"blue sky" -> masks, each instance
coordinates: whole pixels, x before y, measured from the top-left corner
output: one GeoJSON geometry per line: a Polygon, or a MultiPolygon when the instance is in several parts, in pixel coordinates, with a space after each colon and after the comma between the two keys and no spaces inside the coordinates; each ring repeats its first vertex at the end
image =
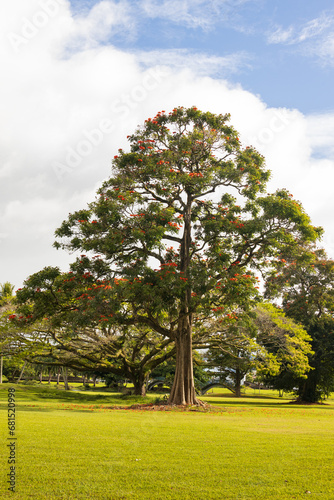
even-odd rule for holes
{"type": "MultiPolygon", "coordinates": [[[[137,1],[127,2],[135,20],[129,29],[110,37],[106,42],[128,51],[176,50],[181,49],[194,53],[203,52],[209,55],[224,57],[234,54],[237,60],[237,68],[233,68],[231,72],[226,68],[218,68],[214,76],[227,78],[232,82],[241,84],[244,89],[259,95],[270,106],[282,106],[295,107],[305,113],[334,110],[333,88],[334,72],[334,5],[332,0],[240,0],[242,1],[158,2],[143,2],[137,1]],[[158,7],[154,16],[154,4],[158,7]]],[[[71,4],[74,13],[81,14],[94,6],[98,1],[81,1],[73,0],[71,4]]]]}
{"type": "Polygon", "coordinates": [[[296,0],[94,0],[2,0],[0,4],[0,55],[2,63],[2,77],[0,93],[0,283],[11,281],[18,288],[29,275],[51,264],[65,270],[74,257],[53,248],[54,232],[70,212],[83,208],[95,197],[96,190],[110,174],[111,160],[119,148],[127,148],[127,136],[148,117],[163,109],[195,105],[204,111],[231,114],[231,123],[238,131],[243,145],[253,145],[264,155],[272,176],[267,190],[285,187],[301,202],[315,225],[324,226],[325,234],[321,244],[334,259],[334,196],[334,102],[333,93],[334,47],[334,1],[296,0]]]}

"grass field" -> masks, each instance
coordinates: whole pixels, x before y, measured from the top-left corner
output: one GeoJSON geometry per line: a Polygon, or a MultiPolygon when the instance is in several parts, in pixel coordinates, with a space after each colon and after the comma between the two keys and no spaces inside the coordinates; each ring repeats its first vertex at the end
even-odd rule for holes
{"type": "Polygon", "coordinates": [[[139,499],[155,500],[162,499],[218,499],[222,500],[243,499],[286,500],[306,498],[334,499],[334,400],[330,399],[322,406],[302,406],[291,404],[290,400],[275,397],[275,393],[251,390],[240,400],[220,390],[201,398],[211,404],[210,410],[150,410],[123,408],[137,402],[153,402],[156,396],[150,395],[144,399],[103,392],[101,388],[91,391],[61,391],[49,386],[16,386],[16,493],[7,491],[8,456],[7,401],[8,383],[0,387],[0,413],[1,425],[0,498],[31,499],[90,499],[94,500],[139,499]]]}

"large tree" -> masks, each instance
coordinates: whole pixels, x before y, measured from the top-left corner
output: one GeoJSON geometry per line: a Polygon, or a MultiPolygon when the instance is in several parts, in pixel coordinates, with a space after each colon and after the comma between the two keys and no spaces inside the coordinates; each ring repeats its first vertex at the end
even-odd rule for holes
{"type": "Polygon", "coordinates": [[[281,300],[283,309],[287,315],[302,324],[312,339],[312,348],[313,352],[309,354],[309,361],[311,369],[306,379],[288,376],[285,371],[277,378],[272,381],[285,390],[296,386],[298,396],[301,401],[316,402],[334,390],[334,261],[328,258],[324,250],[313,245],[300,245],[282,254],[275,271],[268,276],[266,290],[267,296],[281,300]]]}
{"type": "Polygon", "coordinates": [[[175,378],[169,401],[176,404],[192,404],[197,402],[194,385],[192,355],[193,319],[207,318],[213,315],[224,317],[224,307],[246,307],[256,295],[257,282],[253,270],[265,265],[265,260],[274,259],[282,245],[291,244],[296,238],[315,240],[320,231],[313,227],[299,203],[293,201],[287,191],[282,190],[270,195],[263,195],[269,174],[262,156],[252,147],[242,147],[237,132],[229,123],[229,115],[216,115],[199,111],[194,107],[187,109],[180,107],[169,113],[162,111],[129,136],[130,152],[119,150],[113,161],[112,176],[99,188],[97,198],[84,209],[71,214],[56,232],[58,239],[56,246],[85,253],[72,266],[73,280],[82,280],[84,276],[95,281],[91,291],[75,297],[75,308],[73,303],[73,318],[87,315],[92,302],[102,304],[101,319],[124,327],[142,325],[175,342],[176,356],[175,378]]]}

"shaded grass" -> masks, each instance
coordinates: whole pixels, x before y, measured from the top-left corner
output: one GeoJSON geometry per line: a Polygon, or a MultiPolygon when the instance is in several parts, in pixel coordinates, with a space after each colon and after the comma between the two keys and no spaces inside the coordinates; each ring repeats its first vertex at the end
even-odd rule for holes
{"type": "MultiPolygon", "coordinates": [[[[30,499],[139,499],[221,499],[225,500],[242,499],[282,499],[305,498],[309,490],[314,498],[334,499],[332,474],[334,454],[334,405],[305,407],[292,405],[276,400],[246,398],[237,404],[232,398],[215,397],[215,411],[203,412],[110,410],[112,404],[133,404],[135,397],[122,398],[119,394],[103,395],[103,401],[94,394],[82,393],[62,393],[42,387],[20,387],[16,393],[18,411],[17,418],[17,485],[15,497],[21,500],[30,499]]],[[[2,435],[7,436],[6,423],[6,408],[7,386],[0,388],[1,409],[0,414],[2,435]]],[[[11,496],[5,490],[5,479],[2,471],[0,497],[5,498],[11,496]]],[[[6,451],[1,453],[0,471],[7,470],[6,451]]],[[[153,400],[150,395],[145,401],[153,400]]]]}

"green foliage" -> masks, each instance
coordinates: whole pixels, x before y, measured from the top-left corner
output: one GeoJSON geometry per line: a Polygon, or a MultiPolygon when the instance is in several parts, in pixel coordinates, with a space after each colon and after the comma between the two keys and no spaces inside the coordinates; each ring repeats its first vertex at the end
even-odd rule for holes
{"type": "Polygon", "coordinates": [[[276,297],[282,297],[284,310],[286,315],[301,323],[312,338],[312,351],[309,355],[309,362],[312,369],[308,375],[307,380],[301,380],[295,377],[293,381],[287,379],[287,384],[290,388],[293,383],[298,387],[297,391],[301,400],[315,402],[328,395],[334,388],[334,321],[333,317],[334,311],[334,261],[328,259],[323,249],[303,245],[298,246],[286,253],[278,264],[276,271],[269,276],[267,282],[267,296],[276,297]]]}
{"type": "Polygon", "coordinates": [[[4,306],[9,304],[13,301],[14,297],[13,293],[14,291],[14,284],[13,286],[10,282],[6,282],[2,284],[0,284],[0,306],[4,306]]]}
{"type": "Polygon", "coordinates": [[[285,190],[261,198],[257,195],[264,191],[269,172],[264,168],[264,159],[252,147],[241,148],[237,133],[228,123],[229,115],[216,115],[201,112],[195,108],[185,109],[181,107],[168,114],[163,112],[145,122],[144,126],[128,137],[130,144],[130,152],[119,151],[113,162],[113,176],[98,190],[98,198],[85,209],[72,214],[55,233],[62,241],[56,245],[69,249],[98,253],[93,258],[83,254],[72,267],[75,286],[80,287],[83,278],[95,281],[94,294],[83,294],[76,296],[78,309],[82,305],[87,315],[87,302],[91,300],[94,310],[97,302],[108,301],[113,317],[100,315],[116,322],[143,321],[158,331],[164,328],[171,332],[171,322],[176,322],[188,295],[189,308],[192,313],[204,308],[207,314],[216,303],[246,305],[255,293],[256,280],[248,265],[264,264],[263,257],[276,254],[279,247],[292,241],[296,236],[311,239],[318,235],[300,205],[293,201],[285,190]],[[212,196],[218,189],[233,190],[244,196],[244,206],[237,204],[236,198],[226,192],[215,202],[212,196]],[[131,304],[133,308],[124,308],[125,301],[131,304]],[[157,269],[152,268],[152,261],[157,262],[157,269]],[[98,301],[93,300],[98,291],[98,301]]]}
{"type": "MultiPolygon", "coordinates": [[[[256,322],[258,329],[258,343],[265,348],[267,353],[273,357],[278,366],[276,373],[284,372],[288,372],[297,377],[307,378],[307,374],[310,369],[308,357],[313,354],[311,343],[312,339],[305,329],[286,315],[283,311],[268,303],[264,303],[257,307],[257,313],[256,322]]],[[[275,374],[275,370],[269,370],[265,362],[262,367],[258,365],[258,371],[262,374],[275,374]]]]}
{"type": "Polygon", "coordinates": [[[283,311],[268,303],[259,303],[251,315],[241,314],[233,325],[225,325],[218,322],[210,324],[209,348],[207,358],[211,371],[222,378],[232,380],[238,395],[240,395],[240,384],[243,377],[251,370],[256,370],[258,377],[271,381],[275,377],[284,372],[294,376],[305,378],[310,368],[308,361],[308,355],[312,354],[310,342],[311,338],[304,329],[290,318],[286,317],[283,311]]]}
{"type": "Polygon", "coordinates": [[[68,337],[75,337],[78,330],[95,327],[105,337],[110,329],[145,328],[175,343],[176,363],[175,389],[171,397],[174,402],[194,403],[193,377],[191,370],[191,342],[193,322],[199,332],[204,321],[218,317],[226,322],[235,321],[235,310],[251,309],[258,299],[258,278],[255,273],[279,258],[282,248],[298,240],[314,241],[322,231],[313,227],[300,204],[294,201],[285,189],[269,195],[264,194],[269,174],[262,156],[253,147],[242,147],[237,132],[229,123],[229,116],[202,112],[195,108],[178,107],[168,114],[164,111],[149,119],[129,137],[130,151],[120,150],[114,157],[111,176],[98,191],[96,199],[84,209],[71,214],[56,232],[56,247],[84,253],[72,264],[70,273],[63,274],[56,268],[47,268],[29,278],[18,295],[24,317],[34,322],[48,316],[52,328],[62,328],[65,323],[68,337]]]}

